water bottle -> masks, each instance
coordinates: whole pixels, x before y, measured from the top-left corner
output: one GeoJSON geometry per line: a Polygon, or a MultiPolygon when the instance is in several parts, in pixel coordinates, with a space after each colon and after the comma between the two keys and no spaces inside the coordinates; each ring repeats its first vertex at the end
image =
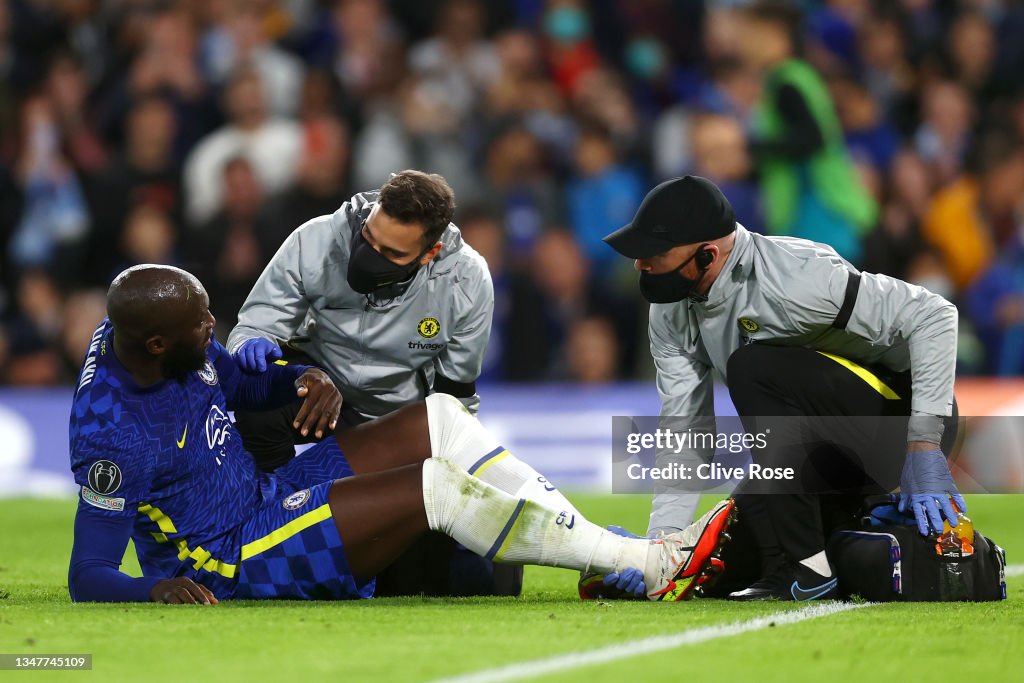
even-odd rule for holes
{"type": "Polygon", "coordinates": [[[942,571],[939,582],[940,599],[944,601],[959,601],[968,599],[970,593],[961,560],[972,556],[974,552],[974,531],[972,522],[953,502],[953,506],[957,513],[958,523],[956,527],[951,527],[948,520],[944,520],[943,532],[935,537],[935,551],[942,559],[942,571]]]}
{"type": "Polygon", "coordinates": [[[936,553],[942,557],[959,559],[971,556],[974,552],[974,530],[972,522],[953,502],[953,506],[957,513],[958,525],[955,527],[951,527],[948,520],[944,520],[943,533],[937,536],[935,547],[936,553]]]}

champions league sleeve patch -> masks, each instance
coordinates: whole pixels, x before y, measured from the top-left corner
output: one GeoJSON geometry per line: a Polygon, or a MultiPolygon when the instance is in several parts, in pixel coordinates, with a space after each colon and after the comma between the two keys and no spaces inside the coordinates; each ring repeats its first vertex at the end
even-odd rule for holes
{"type": "Polygon", "coordinates": [[[120,488],[123,478],[120,469],[114,462],[107,460],[98,460],[90,466],[87,476],[88,486],[81,486],[81,494],[82,500],[96,508],[119,512],[123,511],[125,507],[125,497],[116,498],[109,496],[120,488]]]}
{"type": "Polygon", "coordinates": [[[120,487],[122,483],[122,474],[119,468],[114,462],[107,460],[97,460],[90,468],[87,475],[88,487],[94,492],[100,495],[108,495],[117,491],[120,487]]]}

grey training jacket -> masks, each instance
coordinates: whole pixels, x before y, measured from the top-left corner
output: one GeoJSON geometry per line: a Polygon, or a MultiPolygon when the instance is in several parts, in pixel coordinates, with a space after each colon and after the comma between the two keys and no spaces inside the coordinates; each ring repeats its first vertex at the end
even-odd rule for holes
{"type": "MultiPolygon", "coordinates": [[[[942,433],[941,416],[951,415],[958,326],[957,310],[953,304],[923,288],[885,275],[861,273],[860,290],[845,330],[831,327],[844,301],[849,273],[857,271],[829,246],[797,238],[761,236],[737,225],[735,246],[722,271],[710,289],[707,301],[651,305],[649,331],[663,416],[713,416],[713,376],[725,381],[728,357],[743,344],[755,342],[800,346],[833,354],[861,364],[878,364],[898,372],[912,370],[912,413],[907,439],[938,443],[942,433]],[[749,321],[745,329],[740,320],[749,321]]],[[[696,503],[695,495],[655,495],[650,529],[669,527],[681,528],[690,523],[696,503]]]]}
{"type": "MultiPolygon", "coordinates": [[[[382,300],[353,291],[346,280],[351,241],[370,212],[377,197],[377,191],[357,194],[332,214],[309,220],[288,237],[261,275],[239,313],[239,321],[229,337],[227,346],[233,353],[244,340],[260,336],[280,344],[288,343],[310,355],[332,378],[347,404],[366,417],[378,417],[425,397],[437,373],[453,382],[472,383],[478,378],[491,329],[494,300],[493,286],[485,260],[462,240],[459,230],[451,223],[441,237],[443,247],[437,258],[417,272],[407,290],[397,298],[382,300]]],[[[479,396],[474,394],[461,400],[474,413],[479,405],[479,396]]]]}

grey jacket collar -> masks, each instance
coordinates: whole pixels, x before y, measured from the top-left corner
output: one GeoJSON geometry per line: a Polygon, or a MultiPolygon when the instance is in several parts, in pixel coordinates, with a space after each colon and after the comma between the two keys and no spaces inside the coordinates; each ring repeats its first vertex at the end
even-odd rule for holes
{"type": "Polygon", "coordinates": [[[735,244],[722,270],[708,292],[708,299],[705,303],[694,304],[708,308],[717,307],[729,299],[743,284],[752,275],[753,265],[753,240],[748,230],[737,222],[735,244]]]}

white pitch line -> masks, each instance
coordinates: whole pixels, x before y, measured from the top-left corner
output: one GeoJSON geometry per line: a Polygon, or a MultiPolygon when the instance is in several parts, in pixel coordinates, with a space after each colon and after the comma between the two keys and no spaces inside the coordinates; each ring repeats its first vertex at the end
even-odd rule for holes
{"type": "Polygon", "coordinates": [[[1018,564],[1014,565],[1010,565],[1005,568],[1005,577],[1014,577],[1024,575],[1024,564],[1018,564]]]}
{"type": "Polygon", "coordinates": [[[856,603],[828,602],[791,611],[778,612],[746,621],[697,628],[672,634],[656,636],[622,643],[589,651],[573,652],[484,670],[437,680],[433,683],[495,683],[535,677],[587,666],[602,664],[622,659],[666,650],[764,629],[773,626],[781,626],[832,615],[844,611],[870,606],[876,603],[856,603]]]}

